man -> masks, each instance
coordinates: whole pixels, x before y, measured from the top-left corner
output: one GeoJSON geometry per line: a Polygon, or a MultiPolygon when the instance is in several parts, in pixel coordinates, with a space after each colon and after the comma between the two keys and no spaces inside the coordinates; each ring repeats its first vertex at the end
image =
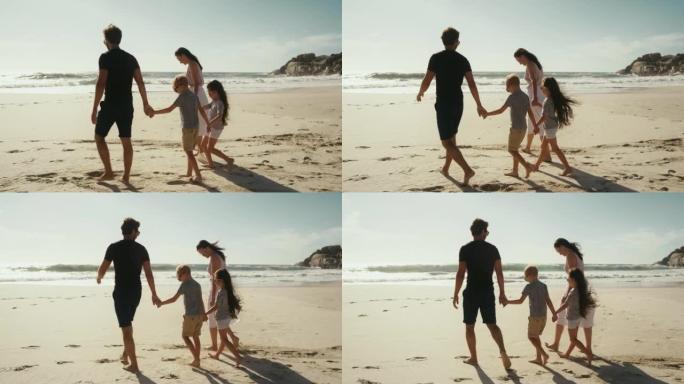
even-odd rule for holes
{"type": "Polygon", "coordinates": [[[113,295],[115,311],[123,336],[124,348],[121,360],[123,364],[128,366],[123,368],[134,373],[139,372],[137,361],[133,336],[132,322],[141,297],[141,289],[140,273],[143,268],[152,296],[153,305],[157,305],[161,302],[156,293],[155,285],[148,254],[145,247],[135,241],[140,234],[139,229],[140,223],[131,218],[126,218],[121,227],[123,240],[113,243],[108,247],[104,258],[98,270],[97,282],[99,285],[112,262],[114,262],[115,276],[115,284],[113,295]]]}
{"type": "Polygon", "coordinates": [[[95,140],[100,158],[104,166],[104,173],[99,177],[99,181],[110,180],[114,178],[108,148],[105,139],[112,125],[116,123],[123,149],[124,167],[123,182],[128,184],[132,165],[133,153],[131,137],[133,114],[133,109],[131,88],[133,78],[136,81],[146,114],[151,117],[151,108],[148,103],[146,90],[138,63],[134,56],[120,49],[119,45],[122,37],[122,31],[114,25],[109,25],[104,31],[104,43],[109,51],[102,54],[99,59],[99,70],[94,101],[91,116],[91,122],[96,125],[95,130],[95,140]],[[100,103],[103,93],[105,97],[104,101],[100,103]],[[96,111],[100,105],[100,112],[96,111]]]}
{"type": "Polygon", "coordinates": [[[481,104],[476,84],[474,80],[469,62],[466,58],[456,51],[459,44],[459,32],[455,29],[450,27],[443,31],[441,38],[445,48],[444,50],[431,56],[426,73],[417,96],[417,101],[420,102],[435,76],[437,87],[436,93],[437,97],[435,105],[438,129],[442,145],[446,151],[445,163],[441,171],[444,176],[448,176],[452,159],[462,168],[464,173],[463,184],[467,185],[475,173],[466,161],[456,144],[456,137],[463,111],[463,96],[461,88],[464,76],[466,79],[471,93],[476,103],[478,115],[482,116],[487,112],[481,104]]]}
{"type": "Polygon", "coordinates": [[[504,288],[504,281],[500,256],[496,247],[486,241],[488,234],[488,223],[480,219],[475,219],[470,228],[474,240],[460,248],[459,265],[456,280],[453,301],[453,306],[458,310],[459,294],[464,278],[467,272],[467,284],[463,294],[463,304],[464,322],[466,326],[466,338],[471,357],[463,362],[473,365],[478,365],[474,327],[478,311],[480,312],[483,322],[487,325],[494,340],[498,346],[505,369],[510,369],[511,363],[505,349],[502,332],[496,324],[495,302],[492,275],[495,270],[499,289],[499,303],[506,304],[506,298],[504,288]]]}

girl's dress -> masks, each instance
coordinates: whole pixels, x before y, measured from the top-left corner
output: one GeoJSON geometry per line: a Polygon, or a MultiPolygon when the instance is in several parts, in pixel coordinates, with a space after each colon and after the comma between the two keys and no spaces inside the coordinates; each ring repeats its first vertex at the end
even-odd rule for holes
{"type": "MultiPolygon", "coordinates": [[[[540,104],[543,104],[545,98],[541,89],[541,84],[543,77],[543,72],[535,63],[531,62],[527,65],[527,69],[525,73],[525,79],[527,83],[527,94],[529,98],[532,111],[534,116],[537,121],[542,117],[542,105],[532,105],[536,90],[537,100],[540,104]],[[533,85],[533,79],[536,81],[537,87],[535,91],[533,85]]],[[[533,134],[534,126],[528,115],[527,120],[527,134],[533,134]]],[[[543,136],[543,124],[539,127],[540,129],[539,134],[543,136]]]]}
{"type": "MultiPolygon", "coordinates": [[[[214,276],[211,270],[211,263],[210,263],[207,270],[210,280],[210,288],[208,292],[207,308],[209,308],[210,304],[212,300],[211,293],[214,286],[214,276]]],[[[217,328],[216,316],[216,312],[212,312],[208,317],[208,323],[210,328],[217,328]]],[[[224,260],[218,255],[215,255],[211,257],[217,257],[220,262],[220,267],[216,270],[226,269],[226,265],[224,260]]]]}
{"type": "MultiPolygon", "coordinates": [[[[203,74],[201,69],[199,69],[199,79],[193,79],[189,64],[186,73],[189,83],[189,88],[191,92],[195,93],[195,85],[199,85],[196,95],[198,98],[201,106],[209,104],[208,98],[206,93],[204,89],[204,81],[203,74]]],[[[206,123],[198,110],[199,128],[198,134],[200,138],[207,134],[207,128],[206,123]]]]}

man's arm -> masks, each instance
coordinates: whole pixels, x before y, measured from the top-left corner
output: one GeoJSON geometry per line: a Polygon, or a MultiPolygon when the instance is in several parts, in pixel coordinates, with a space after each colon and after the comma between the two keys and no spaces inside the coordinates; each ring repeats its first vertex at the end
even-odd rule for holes
{"type": "Polygon", "coordinates": [[[146,260],[143,264],[143,268],[146,278],[149,287],[152,294],[152,298],[153,304],[157,305],[160,301],[159,297],[157,295],[155,286],[153,273],[151,269],[150,262],[146,260]]]}
{"type": "Polygon", "coordinates": [[[98,269],[97,278],[97,284],[100,284],[106,273],[111,264],[111,260],[104,259],[98,269]]]}
{"type": "Polygon", "coordinates": [[[458,299],[461,288],[465,277],[467,264],[463,261],[459,262],[459,267],[456,276],[455,286],[454,291],[453,304],[456,309],[458,308],[459,299],[458,299]]]}
{"type": "Polygon", "coordinates": [[[425,75],[420,87],[419,92],[416,98],[417,101],[420,102],[425,93],[428,89],[435,75],[435,72],[428,70],[425,75]]]}
{"type": "Polygon", "coordinates": [[[499,288],[499,301],[502,305],[507,299],[506,298],[504,286],[504,276],[503,276],[501,260],[499,258],[495,263],[494,267],[497,279],[497,281],[499,288]]]}
{"type": "Polygon", "coordinates": [[[96,83],[96,87],[94,100],[91,115],[91,120],[92,124],[96,124],[97,120],[97,109],[104,93],[106,85],[108,74],[108,70],[104,69],[100,69],[96,83]]]}
{"type": "Polygon", "coordinates": [[[477,107],[478,115],[481,116],[485,115],[487,112],[483,107],[480,100],[479,95],[478,89],[473,76],[472,71],[464,73],[472,96],[476,103],[477,107]]]}
{"type": "Polygon", "coordinates": [[[140,69],[141,68],[136,68],[134,72],[134,78],[138,88],[143,104],[145,113],[149,116],[151,107],[148,102],[146,90],[142,75],[140,69]]]}

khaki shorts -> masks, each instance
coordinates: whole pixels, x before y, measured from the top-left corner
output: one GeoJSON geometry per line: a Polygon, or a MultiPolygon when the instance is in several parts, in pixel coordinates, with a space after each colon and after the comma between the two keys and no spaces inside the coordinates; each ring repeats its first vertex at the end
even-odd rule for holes
{"type": "Polygon", "coordinates": [[[203,315],[184,315],[183,319],[183,323],[182,336],[187,337],[199,336],[201,334],[201,330],[203,323],[203,315]]]}
{"type": "Polygon", "coordinates": [[[546,316],[540,317],[534,317],[530,316],[528,319],[528,336],[539,337],[542,333],[545,327],[547,320],[546,316]]]}
{"type": "Polygon", "coordinates": [[[512,128],[509,130],[508,143],[508,151],[517,151],[520,147],[521,144],[526,137],[526,133],[524,129],[516,129],[512,128]]]}
{"type": "Polygon", "coordinates": [[[189,151],[193,151],[197,142],[198,138],[198,128],[182,128],[182,143],[184,151],[188,152],[189,151]]]}

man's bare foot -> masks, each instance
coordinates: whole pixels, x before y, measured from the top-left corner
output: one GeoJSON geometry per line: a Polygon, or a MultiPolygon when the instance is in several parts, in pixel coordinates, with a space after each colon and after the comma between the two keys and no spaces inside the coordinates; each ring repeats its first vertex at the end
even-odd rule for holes
{"type": "Polygon", "coordinates": [[[469,182],[471,178],[475,175],[475,172],[473,170],[469,170],[471,171],[465,173],[463,181],[464,186],[465,185],[469,185],[469,182]]]}
{"type": "Polygon", "coordinates": [[[125,365],[128,365],[129,363],[128,356],[124,354],[120,357],[120,362],[125,365]]]}
{"type": "Polygon", "coordinates": [[[553,344],[545,343],[545,345],[549,350],[556,351],[557,353],[558,349],[558,344],[553,344]]]}
{"type": "Polygon", "coordinates": [[[470,358],[466,360],[463,360],[463,363],[475,366],[477,366],[479,365],[477,359],[470,358]]]}
{"type": "Polygon", "coordinates": [[[130,366],[123,367],[123,369],[129,372],[134,373],[136,374],[140,372],[139,368],[136,366],[128,365],[130,366]]]}
{"type": "Polygon", "coordinates": [[[189,172],[184,175],[182,177],[188,178],[192,177],[192,172],[189,172]]]}
{"type": "Polygon", "coordinates": [[[121,182],[125,184],[130,184],[130,178],[127,176],[121,178],[121,182]]]}
{"type": "Polygon", "coordinates": [[[519,174],[516,172],[509,172],[504,174],[506,176],[514,177],[515,178],[519,178],[519,174]]]}
{"type": "Polygon", "coordinates": [[[105,172],[100,176],[98,177],[98,181],[114,180],[115,176],[113,172],[105,172]]]}
{"type": "Polygon", "coordinates": [[[529,360],[530,363],[541,365],[545,365],[542,360],[538,359],[533,359],[535,360],[529,360]]]}
{"type": "Polygon", "coordinates": [[[561,174],[561,176],[571,176],[572,174],[572,168],[568,168],[564,170],[561,174]]]}
{"type": "Polygon", "coordinates": [[[201,360],[197,359],[195,360],[194,360],[190,363],[189,364],[190,366],[198,368],[200,367],[200,361],[201,360]]]}
{"type": "Polygon", "coordinates": [[[505,369],[508,370],[511,368],[512,364],[509,357],[505,354],[504,353],[501,357],[503,364],[505,369]]]}
{"type": "Polygon", "coordinates": [[[203,180],[201,176],[194,176],[196,177],[191,177],[189,180],[190,183],[194,184],[198,184],[202,183],[203,180]]]}
{"type": "Polygon", "coordinates": [[[552,159],[550,157],[543,160],[543,161],[548,163],[552,163],[552,159]]]}

